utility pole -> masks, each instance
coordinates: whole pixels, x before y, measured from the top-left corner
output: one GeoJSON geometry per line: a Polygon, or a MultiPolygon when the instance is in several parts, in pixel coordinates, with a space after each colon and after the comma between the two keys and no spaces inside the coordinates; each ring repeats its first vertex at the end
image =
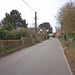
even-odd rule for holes
{"type": "Polygon", "coordinates": [[[37,12],[35,12],[35,34],[37,34],[37,12]]]}
{"type": "Polygon", "coordinates": [[[35,12],[35,37],[37,43],[37,12],[35,12]]]}

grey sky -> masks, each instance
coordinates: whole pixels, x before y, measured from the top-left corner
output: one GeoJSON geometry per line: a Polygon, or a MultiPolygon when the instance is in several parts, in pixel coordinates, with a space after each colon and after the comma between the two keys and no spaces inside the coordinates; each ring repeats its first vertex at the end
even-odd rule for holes
{"type": "MultiPolygon", "coordinates": [[[[55,27],[57,24],[57,22],[55,16],[56,16],[59,9],[60,8],[66,3],[70,1],[71,0],[25,0],[37,13],[38,18],[37,23],[39,24],[45,22],[49,22],[53,28],[54,32],[55,31],[55,27]],[[41,19],[39,17],[40,15],[41,19]]],[[[6,11],[8,13],[10,13],[11,10],[14,9],[18,10],[20,12],[23,19],[26,19],[26,21],[29,25],[27,26],[31,27],[29,26],[33,26],[34,20],[35,12],[30,9],[23,1],[24,0],[0,0],[0,20],[4,18],[2,17],[6,17],[5,16],[6,11]]]]}

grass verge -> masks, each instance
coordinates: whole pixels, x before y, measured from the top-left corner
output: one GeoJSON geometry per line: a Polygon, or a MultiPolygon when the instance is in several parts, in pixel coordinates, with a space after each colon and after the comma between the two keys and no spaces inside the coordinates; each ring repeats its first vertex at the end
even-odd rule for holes
{"type": "MultiPolygon", "coordinates": [[[[75,75],[75,42],[74,44],[75,41],[72,41],[69,45],[69,47],[65,49],[66,48],[64,48],[64,52],[68,61],[69,64],[74,75],[75,75]]],[[[59,38],[61,42],[62,46],[65,47],[67,43],[68,42],[63,39],[64,38],[59,38]]]]}
{"type": "Polygon", "coordinates": [[[33,45],[33,43],[29,43],[27,44],[16,47],[7,49],[1,50],[0,51],[0,56],[8,53],[16,51],[27,47],[33,45]]]}

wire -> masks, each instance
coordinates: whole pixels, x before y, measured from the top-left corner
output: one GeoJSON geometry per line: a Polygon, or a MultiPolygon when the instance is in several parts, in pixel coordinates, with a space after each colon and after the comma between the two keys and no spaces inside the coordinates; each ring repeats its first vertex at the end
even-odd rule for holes
{"type": "Polygon", "coordinates": [[[44,21],[39,15],[38,16],[42,21],[44,21]]]}
{"type": "Polygon", "coordinates": [[[33,10],[32,7],[27,4],[25,0],[22,0],[29,8],[35,12],[34,8],[33,10]]]}
{"type": "MultiPolygon", "coordinates": [[[[35,12],[36,12],[30,5],[29,6],[25,0],[22,0],[29,8],[35,12]]],[[[38,15],[38,16],[43,22],[43,19],[38,15]]]]}

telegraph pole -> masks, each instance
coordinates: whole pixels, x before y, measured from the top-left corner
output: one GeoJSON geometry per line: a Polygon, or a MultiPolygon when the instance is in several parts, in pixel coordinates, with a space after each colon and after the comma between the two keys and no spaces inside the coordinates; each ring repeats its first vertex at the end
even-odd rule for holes
{"type": "Polygon", "coordinates": [[[37,43],[37,12],[35,12],[35,37],[37,43]]]}
{"type": "Polygon", "coordinates": [[[35,12],[35,34],[37,34],[37,12],[35,12]]]}

